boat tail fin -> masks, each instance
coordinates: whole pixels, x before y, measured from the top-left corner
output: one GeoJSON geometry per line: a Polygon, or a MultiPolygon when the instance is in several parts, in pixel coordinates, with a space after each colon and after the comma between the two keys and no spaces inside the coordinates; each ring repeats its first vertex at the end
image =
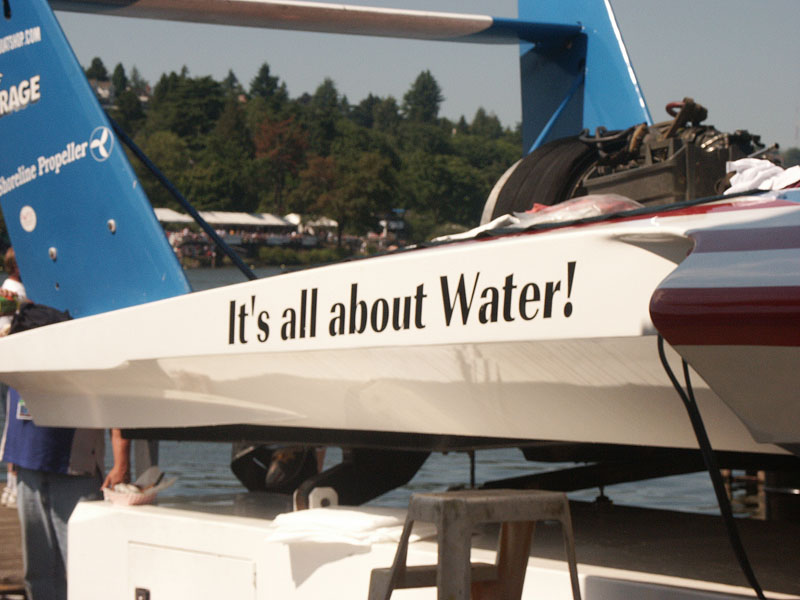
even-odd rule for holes
{"type": "Polygon", "coordinates": [[[608,0],[559,0],[551,3],[538,0],[519,0],[518,7],[520,20],[561,25],[582,25],[581,34],[569,40],[551,44],[520,42],[520,61],[524,148],[528,153],[546,142],[580,133],[584,128],[593,131],[600,125],[608,129],[624,129],[643,122],[653,123],[608,0]]]}
{"type": "Polygon", "coordinates": [[[0,203],[28,296],[36,302],[69,311],[74,316],[83,316],[190,292],[189,284],[112,129],[46,0],[7,0],[0,18],[0,203]]]}
{"type": "Polygon", "coordinates": [[[617,25],[609,0],[518,0],[518,19],[498,18],[481,15],[391,9],[316,2],[296,2],[291,0],[204,2],[181,2],[178,7],[173,0],[149,0],[145,2],[110,2],[106,0],[49,0],[60,10],[95,12],[125,16],[271,28],[462,42],[520,44],[523,137],[525,154],[546,142],[603,126],[609,129],[624,129],[636,124],[652,122],[617,25]]]}

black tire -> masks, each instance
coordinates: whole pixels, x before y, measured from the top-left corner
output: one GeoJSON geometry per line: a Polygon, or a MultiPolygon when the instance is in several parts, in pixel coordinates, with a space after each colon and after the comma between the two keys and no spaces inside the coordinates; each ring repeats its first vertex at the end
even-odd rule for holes
{"type": "Polygon", "coordinates": [[[560,139],[545,144],[513,165],[497,183],[491,193],[484,207],[481,224],[486,223],[504,214],[529,210],[534,204],[551,205],[559,203],[572,197],[584,195],[585,191],[579,185],[582,177],[597,160],[597,153],[594,147],[573,137],[560,139]]]}

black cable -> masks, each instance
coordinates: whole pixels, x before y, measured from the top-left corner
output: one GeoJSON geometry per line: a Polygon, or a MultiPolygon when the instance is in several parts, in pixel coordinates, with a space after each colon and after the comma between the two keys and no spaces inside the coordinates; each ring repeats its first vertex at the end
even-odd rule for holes
{"type": "Polygon", "coordinates": [[[662,336],[658,334],[658,350],[660,359],[665,370],[686,408],[696,436],[706,467],[711,479],[723,521],[725,525],[733,551],[745,576],[759,599],[766,600],[761,587],[754,573],[741,540],[717,462],[714,454],[692,390],[688,364],[682,360],[686,388],[685,392],[669,366],[664,349],[664,341],[662,336]]]}
{"type": "Polygon", "coordinates": [[[193,206],[178,190],[134,142],[127,134],[111,117],[107,116],[115,132],[120,139],[155,177],[170,194],[174,197],[196,222],[215,243],[232,261],[249,280],[254,280],[259,277],[243,262],[241,258],[216,232],[205,220],[193,206]]]}

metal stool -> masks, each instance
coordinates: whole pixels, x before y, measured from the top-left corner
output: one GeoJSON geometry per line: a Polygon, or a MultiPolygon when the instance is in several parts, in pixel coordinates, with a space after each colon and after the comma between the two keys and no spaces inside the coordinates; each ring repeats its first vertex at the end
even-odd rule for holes
{"type": "Polygon", "coordinates": [[[535,520],[559,520],[562,527],[574,600],[580,600],[573,534],[568,503],[565,493],[536,490],[468,490],[450,492],[412,495],[407,516],[392,568],[372,569],[368,600],[389,600],[394,589],[401,589],[437,586],[439,600],[517,600],[521,598],[535,520]],[[437,524],[438,565],[406,566],[408,544],[413,524],[417,520],[437,524]],[[471,537],[475,526],[481,523],[501,523],[496,563],[470,563],[471,537]]]}

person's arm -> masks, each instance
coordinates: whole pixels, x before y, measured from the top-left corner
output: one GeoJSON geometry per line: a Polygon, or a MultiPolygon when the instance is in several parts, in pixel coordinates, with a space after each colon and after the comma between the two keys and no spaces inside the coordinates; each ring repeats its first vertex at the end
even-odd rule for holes
{"type": "Polygon", "coordinates": [[[130,440],[124,439],[120,429],[112,429],[111,433],[112,455],[113,453],[114,464],[105,479],[102,486],[104,488],[110,488],[118,483],[130,481],[130,440]]]}

